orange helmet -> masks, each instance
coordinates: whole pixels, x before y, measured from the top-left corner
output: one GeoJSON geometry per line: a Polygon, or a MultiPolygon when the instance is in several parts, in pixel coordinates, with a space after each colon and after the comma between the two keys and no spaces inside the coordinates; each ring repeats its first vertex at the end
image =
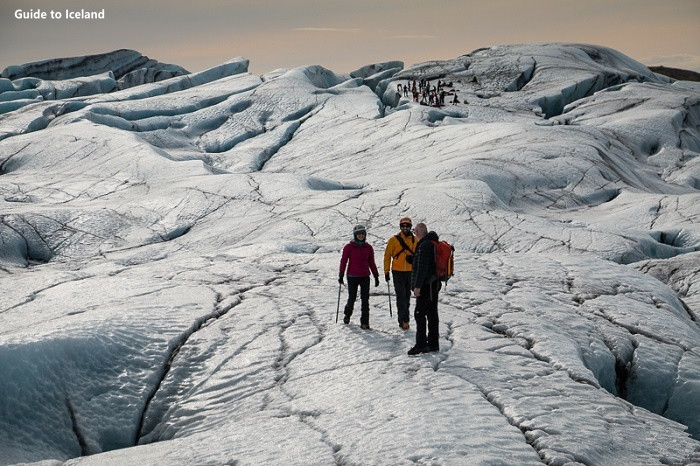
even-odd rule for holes
{"type": "Polygon", "coordinates": [[[406,224],[413,226],[412,225],[412,220],[408,217],[402,217],[400,220],[399,225],[406,224]]]}

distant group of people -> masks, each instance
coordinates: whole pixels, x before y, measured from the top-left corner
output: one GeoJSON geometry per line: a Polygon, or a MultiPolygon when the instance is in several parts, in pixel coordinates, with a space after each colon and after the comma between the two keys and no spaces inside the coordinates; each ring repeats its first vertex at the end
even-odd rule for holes
{"type": "MultiPolygon", "coordinates": [[[[407,353],[411,355],[439,351],[439,341],[438,294],[441,289],[441,282],[436,273],[436,253],[433,241],[438,241],[438,234],[429,230],[424,223],[418,223],[414,229],[410,217],[402,217],[399,222],[400,232],[389,239],[384,254],[384,276],[387,283],[393,278],[396,297],[398,324],[404,331],[410,329],[409,320],[410,297],[411,292],[416,299],[414,314],[416,325],[416,343],[407,353]]],[[[347,275],[348,297],[344,310],[344,323],[349,325],[359,287],[361,302],[361,328],[369,330],[369,300],[370,274],[374,276],[374,287],[379,286],[379,274],[374,258],[374,248],[366,241],[367,231],[363,225],[356,225],[353,230],[353,239],[343,249],[340,266],[338,283],[342,286],[347,275]]]]}
{"type": "Polygon", "coordinates": [[[425,105],[439,107],[444,105],[447,96],[452,96],[450,103],[455,104],[459,103],[457,91],[453,89],[453,83],[438,80],[436,85],[431,84],[430,80],[422,79],[418,80],[414,79],[402,84],[397,84],[397,98],[413,96],[413,101],[425,105]],[[445,88],[451,88],[447,91],[445,88]]]}

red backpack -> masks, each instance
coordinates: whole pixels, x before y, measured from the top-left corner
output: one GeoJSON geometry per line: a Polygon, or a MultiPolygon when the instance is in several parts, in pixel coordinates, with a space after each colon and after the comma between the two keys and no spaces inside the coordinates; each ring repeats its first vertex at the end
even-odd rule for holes
{"type": "Polygon", "coordinates": [[[446,283],[454,274],[454,247],[447,242],[442,240],[440,241],[431,241],[435,247],[435,252],[436,274],[440,280],[446,283]]]}

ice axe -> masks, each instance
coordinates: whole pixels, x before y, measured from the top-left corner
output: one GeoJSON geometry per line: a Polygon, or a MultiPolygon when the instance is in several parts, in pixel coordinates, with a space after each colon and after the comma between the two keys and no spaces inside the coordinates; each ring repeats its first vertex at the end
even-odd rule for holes
{"type": "Polygon", "coordinates": [[[336,323],[338,322],[339,310],[341,293],[342,285],[342,283],[339,283],[338,300],[336,315],[336,323]]]}
{"type": "Polygon", "coordinates": [[[387,286],[389,299],[389,303],[390,317],[393,317],[392,310],[391,302],[391,298],[390,285],[388,281],[387,282],[387,286]]]}

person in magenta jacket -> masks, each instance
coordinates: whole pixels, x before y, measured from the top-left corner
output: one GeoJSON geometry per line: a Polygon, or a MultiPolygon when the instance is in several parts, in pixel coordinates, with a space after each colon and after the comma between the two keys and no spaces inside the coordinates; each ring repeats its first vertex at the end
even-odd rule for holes
{"type": "Polygon", "coordinates": [[[361,306],[361,328],[369,330],[369,300],[370,272],[374,276],[375,287],[379,286],[379,276],[374,257],[374,251],[371,245],[366,242],[366,228],[360,224],[353,228],[353,239],[343,249],[341,260],[338,280],[341,285],[347,268],[348,294],[348,300],[344,309],[344,323],[349,324],[357,296],[358,287],[360,288],[361,306]]]}

